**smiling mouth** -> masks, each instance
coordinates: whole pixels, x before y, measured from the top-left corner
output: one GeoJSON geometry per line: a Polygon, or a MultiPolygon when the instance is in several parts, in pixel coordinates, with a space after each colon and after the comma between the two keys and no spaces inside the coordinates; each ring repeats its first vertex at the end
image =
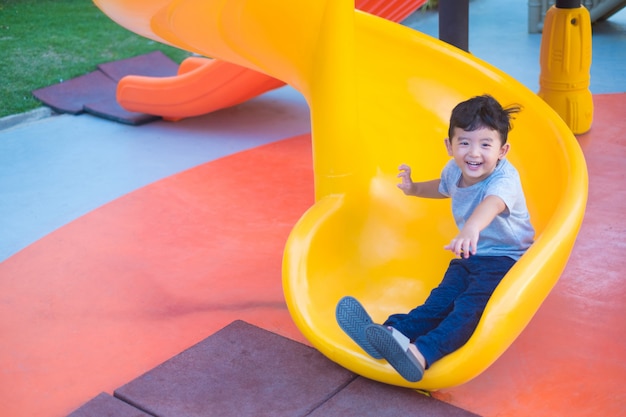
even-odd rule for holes
{"type": "Polygon", "coordinates": [[[466,164],[472,167],[477,167],[483,164],[479,162],[474,162],[466,161],[466,164]]]}

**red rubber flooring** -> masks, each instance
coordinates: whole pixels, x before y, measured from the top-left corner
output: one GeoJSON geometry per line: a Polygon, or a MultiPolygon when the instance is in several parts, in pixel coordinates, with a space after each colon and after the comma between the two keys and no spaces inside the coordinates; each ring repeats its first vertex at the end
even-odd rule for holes
{"type": "MultiPolygon", "coordinates": [[[[0,264],[0,370],[0,408],[5,416],[64,416],[102,392],[111,392],[238,319],[306,344],[292,323],[283,300],[281,286],[281,262],[283,245],[292,226],[313,201],[309,137],[304,135],[236,154],[159,181],[107,204],[59,229],[0,264]]],[[[590,194],[587,214],[571,259],[559,283],[521,336],[489,370],[465,385],[435,393],[435,397],[483,416],[617,416],[626,413],[626,395],[622,388],[626,382],[626,283],[623,279],[626,223],[625,161],[626,157],[626,94],[596,95],[593,131],[579,138],[589,164],[590,194]]]]}

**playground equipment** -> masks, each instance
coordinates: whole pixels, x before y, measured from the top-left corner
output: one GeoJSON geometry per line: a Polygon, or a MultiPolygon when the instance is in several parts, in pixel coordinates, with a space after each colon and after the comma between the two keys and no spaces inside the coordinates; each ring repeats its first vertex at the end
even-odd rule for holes
{"type": "MultiPolygon", "coordinates": [[[[592,23],[605,20],[626,7],[626,0],[583,0],[577,2],[584,7],[590,12],[590,19],[592,23]]],[[[544,27],[544,18],[548,10],[558,2],[555,0],[528,0],[528,33],[541,33],[544,27]]]]}
{"type": "Polygon", "coordinates": [[[593,117],[593,103],[591,91],[589,90],[592,53],[592,39],[590,15],[586,8],[581,5],[581,0],[560,0],[547,11],[540,52],[540,89],[538,93],[565,121],[574,134],[583,134],[591,128],[593,117]]]}
{"type": "Polygon", "coordinates": [[[288,83],[303,94],[311,108],[313,159],[316,202],[301,218],[290,235],[284,252],[283,283],[286,301],[294,321],[308,340],[328,358],[364,376],[391,384],[433,390],[461,384],[481,373],[505,351],[529,322],[558,279],[566,263],[582,221],[587,195],[587,172],[582,152],[566,124],[543,100],[509,76],[457,48],[381,18],[357,11],[348,0],[307,0],[296,3],[288,0],[96,0],[96,4],[118,23],[144,36],[259,71],[288,83]],[[422,302],[441,278],[451,255],[441,248],[456,231],[447,201],[406,198],[396,186],[397,165],[404,162],[412,166],[414,180],[436,178],[448,158],[443,144],[450,111],[459,101],[488,92],[505,105],[516,103],[524,106],[509,137],[512,148],[508,156],[520,172],[533,222],[537,231],[536,242],[502,281],[490,301],[475,332],[466,345],[434,364],[419,383],[408,383],[387,364],[368,357],[341,330],[333,319],[336,302],[346,294],[359,298],[378,322],[390,313],[410,309],[422,302]]]}
{"type": "MultiPolygon", "coordinates": [[[[135,75],[124,77],[118,84],[116,97],[119,104],[128,111],[157,115],[172,121],[208,113],[244,102],[265,92],[283,86],[284,82],[260,72],[235,64],[216,59],[201,57],[191,57],[182,62],[176,77],[151,77],[135,75]]],[[[356,8],[399,23],[428,0],[356,0],[356,8]]]]}

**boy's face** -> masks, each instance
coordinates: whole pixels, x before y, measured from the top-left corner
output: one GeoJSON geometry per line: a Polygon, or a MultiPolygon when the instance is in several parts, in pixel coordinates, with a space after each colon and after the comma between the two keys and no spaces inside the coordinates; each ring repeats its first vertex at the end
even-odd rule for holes
{"type": "Polygon", "coordinates": [[[452,156],[462,172],[461,186],[466,187],[477,183],[488,177],[495,169],[499,160],[503,159],[510,148],[508,143],[503,146],[499,133],[495,130],[487,128],[480,128],[473,131],[466,131],[460,128],[455,128],[453,137],[445,140],[446,147],[449,155],[452,156]]]}

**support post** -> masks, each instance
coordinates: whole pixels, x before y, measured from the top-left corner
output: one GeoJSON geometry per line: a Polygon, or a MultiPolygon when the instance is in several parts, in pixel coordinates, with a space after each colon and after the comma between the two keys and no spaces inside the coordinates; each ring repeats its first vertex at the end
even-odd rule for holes
{"type": "Polygon", "coordinates": [[[439,11],[439,39],[463,50],[469,52],[469,0],[440,0],[438,5],[439,11]]]}
{"type": "Polygon", "coordinates": [[[590,129],[593,117],[593,103],[590,89],[591,44],[592,40],[590,15],[586,8],[581,5],[581,0],[557,0],[555,5],[549,9],[546,15],[541,42],[540,55],[540,87],[538,95],[552,107],[568,125],[574,134],[581,134],[586,132],[590,129]]]}
{"type": "Polygon", "coordinates": [[[555,3],[555,7],[561,9],[572,9],[579,8],[581,5],[581,0],[556,0],[555,3]]]}

